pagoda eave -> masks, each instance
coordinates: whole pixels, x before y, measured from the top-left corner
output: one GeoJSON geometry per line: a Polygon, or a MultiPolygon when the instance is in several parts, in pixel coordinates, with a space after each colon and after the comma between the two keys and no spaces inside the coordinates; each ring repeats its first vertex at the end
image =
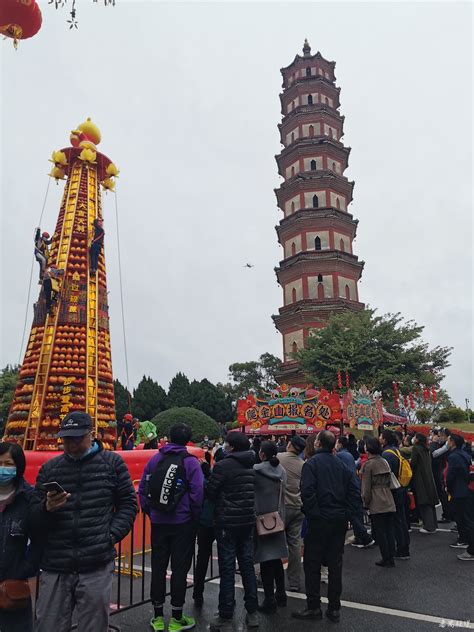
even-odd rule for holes
{"type": "Polygon", "coordinates": [[[314,231],[332,229],[340,230],[350,235],[354,240],[357,232],[358,220],[353,220],[351,215],[342,212],[335,209],[326,209],[321,212],[312,212],[312,210],[298,211],[290,215],[284,219],[275,227],[280,243],[300,232],[305,231],[314,231]]]}
{"type": "Polygon", "coordinates": [[[286,67],[282,67],[280,70],[281,74],[293,67],[297,63],[301,61],[307,62],[308,61],[321,60],[334,68],[335,68],[336,62],[327,60],[323,57],[319,51],[312,55],[308,55],[302,56],[297,54],[292,62],[286,67]]]}
{"type": "Polygon", "coordinates": [[[339,274],[346,274],[358,280],[361,278],[365,262],[360,260],[354,255],[336,250],[323,250],[319,251],[307,251],[298,253],[281,261],[279,266],[275,267],[275,272],[278,281],[281,285],[289,282],[304,275],[310,275],[315,273],[316,268],[320,274],[333,272],[339,274]]]}
{"type": "Polygon", "coordinates": [[[340,114],[337,109],[333,108],[326,104],[318,103],[311,104],[305,104],[296,106],[291,112],[287,113],[282,110],[283,119],[277,126],[280,131],[286,126],[295,121],[295,119],[301,118],[305,115],[324,114],[342,125],[344,124],[345,116],[340,114]]]}
{"type": "Polygon", "coordinates": [[[279,308],[279,314],[271,315],[276,328],[280,331],[284,331],[299,326],[311,326],[315,328],[323,326],[333,314],[337,314],[344,313],[348,311],[357,312],[361,311],[366,307],[363,303],[347,299],[342,297],[336,298],[314,299],[304,299],[283,307],[279,308]]]}
{"type": "Polygon", "coordinates": [[[324,135],[320,135],[309,138],[307,137],[296,138],[294,142],[287,146],[282,148],[280,154],[274,156],[276,160],[284,158],[294,153],[298,153],[303,150],[313,149],[315,145],[325,145],[329,147],[334,151],[339,152],[348,158],[352,148],[345,146],[340,142],[330,137],[324,135]]]}

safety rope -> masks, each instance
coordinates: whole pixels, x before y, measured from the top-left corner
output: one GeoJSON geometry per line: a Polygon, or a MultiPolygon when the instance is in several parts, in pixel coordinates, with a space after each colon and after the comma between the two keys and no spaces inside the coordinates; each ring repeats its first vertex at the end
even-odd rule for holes
{"type": "MultiPolygon", "coordinates": [[[[121,259],[120,236],[119,225],[118,202],[117,192],[115,189],[115,201],[116,221],[117,239],[118,259],[120,294],[121,301],[122,321],[123,334],[124,350],[126,374],[127,389],[130,393],[129,382],[129,377],[128,358],[126,338],[124,307],[123,293],[122,272],[121,259]]],[[[130,407],[130,401],[129,403],[129,409],[130,407]]]]}
{"type": "MultiPolygon", "coordinates": [[[[18,364],[21,365],[22,355],[28,318],[29,304],[31,294],[31,290],[33,271],[34,264],[35,260],[35,256],[33,254],[31,265],[29,282],[28,287],[28,293],[27,297],[25,314],[23,331],[20,350],[18,364]]],[[[48,196],[51,179],[52,178],[48,178],[48,182],[40,216],[37,226],[41,227],[41,224],[48,196]]]]}

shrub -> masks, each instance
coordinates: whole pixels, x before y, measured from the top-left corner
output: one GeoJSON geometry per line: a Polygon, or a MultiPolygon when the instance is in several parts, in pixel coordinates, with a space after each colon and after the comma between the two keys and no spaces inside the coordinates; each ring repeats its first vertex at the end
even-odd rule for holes
{"type": "Polygon", "coordinates": [[[466,415],[464,410],[460,408],[454,407],[449,407],[440,411],[440,412],[437,418],[437,422],[446,425],[460,423],[466,421],[466,415]]]}
{"type": "Polygon", "coordinates": [[[195,443],[201,442],[206,434],[211,439],[217,439],[220,435],[220,430],[218,424],[206,414],[196,409],[188,407],[175,407],[162,412],[155,416],[151,421],[157,426],[158,437],[169,436],[171,427],[178,423],[186,423],[192,428],[193,432],[191,441],[195,443]]]}
{"type": "Polygon", "coordinates": [[[419,421],[423,423],[429,421],[429,420],[431,416],[430,411],[426,409],[418,409],[416,412],[416,416],[419,421]]]}

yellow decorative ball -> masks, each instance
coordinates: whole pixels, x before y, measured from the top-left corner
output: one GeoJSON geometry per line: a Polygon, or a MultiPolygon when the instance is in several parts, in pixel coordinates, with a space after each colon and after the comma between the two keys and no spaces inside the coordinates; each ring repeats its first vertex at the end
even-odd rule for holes
{"type": "Polygon", "coordinates": [[[92,122],[89,117],[86,121],[78,126],[78,129],[84,133],[84,135],[96,145],[100,143],[101,139],[101,134],[99,128],[92,122]]]}

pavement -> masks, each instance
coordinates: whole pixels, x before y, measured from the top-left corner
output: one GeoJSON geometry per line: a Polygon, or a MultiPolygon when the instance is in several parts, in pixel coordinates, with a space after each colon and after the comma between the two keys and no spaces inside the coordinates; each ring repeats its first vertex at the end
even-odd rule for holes
{"type": "MultiPolygon", "coordinates": [[[[397,561],[395,569],[377,568],[374,563],[380,556],[377,546],[362,550],[347,545],[345,549],[343,575],[343,604],[340,624],[335,624],[325,619],[319,622],[302,622],[291,618],[291,611],[305,608],[305,595],[297,593],[288,593],[288,607],[279,609],[275,615],[260,615],[260,632],[270,632],[291,630],[295,632],[317,631],[359,632],[366,630],[389,632],[421,632],[440,629],[474,629],[474,563],[457,561],[456,555],[462,551],[451,549],[448,545],[456,540],[456,536],[446,528],[433,535],[423,535],[414,529],[411,535],[411,561],[397,561]]],[[[204,608],[195,611],[190,590],[188,590],[185,612],[196,618],[196,630],[205,632],[217,609],[218,579],[206,584],[204,608]]],[[[153,608],[149,603],[112,615],[111,625],[122,632],[148,630],[153,608]]],[[[143,593],[148,596],[150,577],[147,571],[144,577],[125,581],[121,588],[123,595],[122,605],[126,605],[131,592],[136,600],[143,593]]],[[[247,629],[244,623],[245,615],[242,600],[243,592],[238,574],[236,580],[236,609],[233,628],[236,632],[247,629]]],[[[327,587],[323,585],[322,595],[326,594],[327,587]]],[[[165,615],[170,615],[169,603],[165,615]]]]}

